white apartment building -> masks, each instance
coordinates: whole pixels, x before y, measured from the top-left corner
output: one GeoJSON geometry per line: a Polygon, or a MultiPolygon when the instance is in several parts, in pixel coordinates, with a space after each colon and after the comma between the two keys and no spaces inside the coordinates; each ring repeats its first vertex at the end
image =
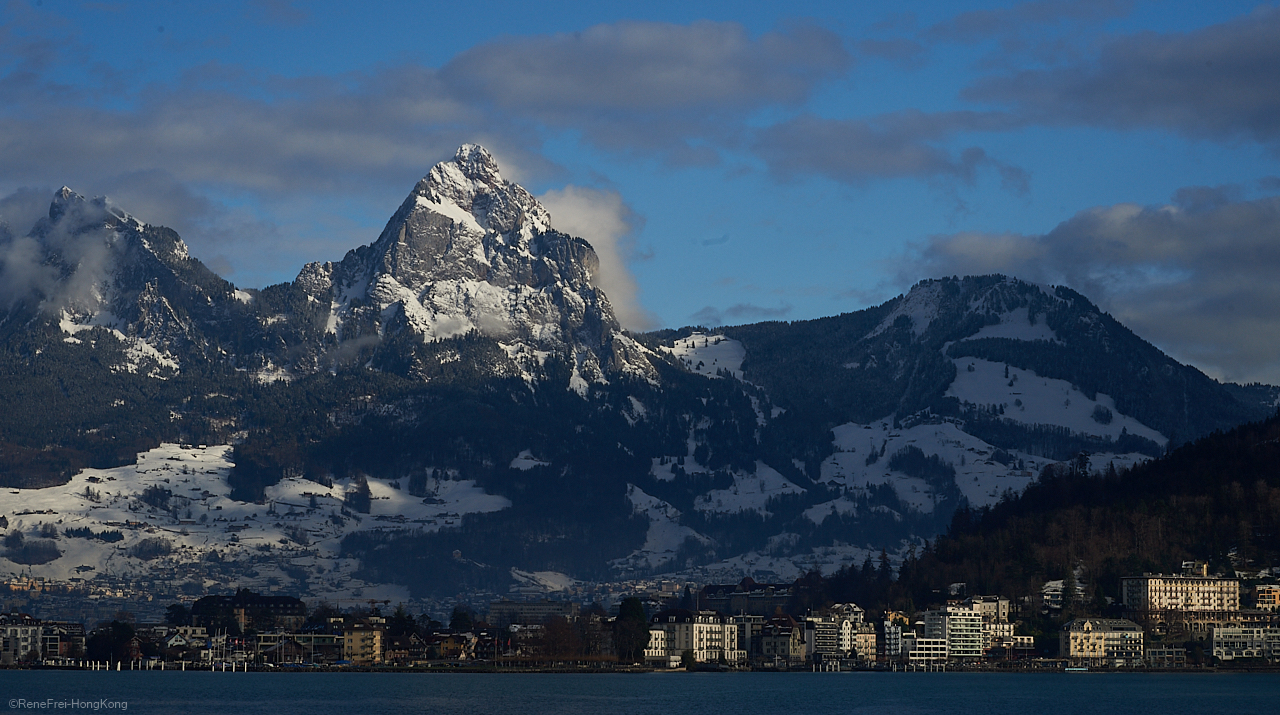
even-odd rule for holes
{"type": "Polygon", "coordinates": [[[949,658],[948,643],[947,638],[925,638],[915,638],[908,656],[909,664],[913,666],[931,666],[945,664],[949,658]]]}
{"type": "Polygon", "coordinates": [[[884,642],[884,653],[886,658],[890,660],[898,659],[904,654],[903,645],[903,630],[901,625],[886,619],[883,624],[884,642]]]}
{"type": "Polygon", "coordinates": [[[963,605],[981,614],[985,623],[1009,623],[1010,611],[1010,599],[998,596],[971,596],[964,601],[963,605]]]}
{"type": "Polygon", "coordinates": [[[982,614],[967,607],[948,606],[943,608],[924,612],[924,635],[926,639],[942,639],[946,641],[949,658],[979,658],[983,656],[985,641],[982,614]]]}
{"type": "Polygon", "coordinates": [[[1121,577],[1121,601],[1130,611],[1238,611],[1240,607],[1239,580],[1197,575],[1175,575],[1145,574],[1140,577],[1121,577]]]}
{"type": "Polygon", "coordinates": [[[805,617],[803,623],[804,631],[805,654],[807,659],[812,660],[815,655],[832,657],[836,657],[844,654],[839,650],[840,634],[840,625],[833,616],[805,617]]]}
{"type": "Polygon", "coordinates": [[[41,657],[43,627],[40,621],[25,614],[12,613],[0,615],[0,662],[7,663],[41,657]]]}
{"type": "Polygon", "coordinates": [[[1212,631],[1211,643],[1213,656],[1221,660],[1234,660],[1240,658],[1260,658],[1268,660],[1280,660],[1280,628],[1215,627],[1212,631]]]}
{"type": "Polygon", "coordinates": [[[988,653],[993,649],[997,647],[1004,647],[1013,641],[1014,631],[1014,624],[1005,622],[988,622],[984,621],[983,628],[983,645],[984,653],[988,653]]]}
{"type": "MultiPolygon", "coordinates": [[[[865,652],[865,635],[859,635],[868,629],[864,621],[864,610],[854,604],[837,604],[823,611],[823,615],[811,615],[804,619],[804,639],[806,656],[811,659],[816,653],[825,656],[843,656],[853,653],[861,654],[865,652]]],[[[874,628],[870,628],[872,633],[874,638],[874,628]]],[[[871,650],[874,653],[874,643],[871,650]]]]}
{"type": "Polygon", "coordinates": [[[645,651],[645,662],[660,667],[679,667],[685,650],[692,651],[695,661],[705,663],[725,662],[735,664],[746,660],[746,653],[738,647],[738,626],[714,611],[693,612],[681,609],[671,609],[657,613],[650,622],[650,642],[645,651]]]}

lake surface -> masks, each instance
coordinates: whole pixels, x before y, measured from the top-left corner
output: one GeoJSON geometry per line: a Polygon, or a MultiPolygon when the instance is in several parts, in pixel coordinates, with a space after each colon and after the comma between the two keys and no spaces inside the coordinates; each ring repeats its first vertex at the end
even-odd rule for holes
{"type": "Polygon", "coordinates": [[[16,699],[56,702],[40,711],[85,712],[106,701],[96,712],[302,714],[339,712],[354,715],[393,713],[467,714],[554,713],[565,715],[597,713],[648,715],[863,713],[1010,715],[1125,713],[1157,715],[1198,715],[1277,712],[1280,708],[1280,674],[1164,674],[814,673],[492,674],[135,672],[49,671],[0,671],[0,707],[14,709],[16,699]]]}

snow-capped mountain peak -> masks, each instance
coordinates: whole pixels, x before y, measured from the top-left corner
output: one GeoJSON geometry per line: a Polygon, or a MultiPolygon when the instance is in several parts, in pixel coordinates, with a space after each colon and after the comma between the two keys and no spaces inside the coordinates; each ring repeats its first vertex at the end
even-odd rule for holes
{"type": "Polygon", "coordinates": [[[652,371],[639,348],[623,335],[606,296],[591,283],[599,261],[589,243],[552,230],[550,214],[527,190],[502,178],[496,160],[482,147],[470,144],[461,146],[452,160],[435,165],[415,186],[374,243],[349,252],[340,263],[311,263],[301,271],[296,285],[316,300],[331,307],[327,330],[339,341],[381,341],[407,332],[418,337],[420,344],[475,333],[500,342],[511,363],[499,372],[527,375],[551,353],[569,360],[579,385],[602,380],[609,368],[648,374],[652,371]]]}
{"type": "Polygon", "coordinates": [[[186,245],[173,230],[143,223],[102,195],[91,200],[65,186],[53,194],[47,216],[40,219],[23,238],[5,238],[15,243],[4,252],[0,268],[5,276],[21,277],[6,287],[15,298],[9,310],[27,310],[59,325],[69,344],[85,343],[83,331],[105,327],[124,345],[126,360],[112,368],[159,377],[178,367],[176,352],[203,351],[209,346],[199,324],[224,316],[220,306],[233,299],[234,287],[191,258],[186,245]]]}
{"type": "Polygon", "coordinates": [[[413,191],[418,204],[465,223],[471,222],[451,209],[455,207],[468,214],[480,230],[493,232],[505,238],[514,231],[527,244],[529,237],[550,230],[550,215],[533,196],[520,186],[503,180],[497,162],[482,146],[465,143],[457,152],[453,161],[436,164],[413,191]]]}

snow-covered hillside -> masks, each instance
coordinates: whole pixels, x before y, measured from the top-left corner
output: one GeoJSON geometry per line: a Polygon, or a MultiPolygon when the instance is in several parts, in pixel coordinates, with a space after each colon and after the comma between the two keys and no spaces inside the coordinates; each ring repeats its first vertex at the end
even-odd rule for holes
{"type": "Polygon", "coordinates": [[[695,508],[699,511],[719,513],[737,513],[745,511],[754,511],[766,516],[770,514],[767,508],[768,501],[773,498],[785,495],[802,494],[805,490],[791,482],[776,470],[761,461],[757,461],[754,471],[750,473],[736,469],[733,474],[734,484],[728,488],[710,491],[695,500],[695,508]]]}
{"type": "Polygon", "coordinates": [[[1004,408],[1002,415],[1005,419],[1030,425],[1041,424],[1060,426],[1082,434],[1118,439],[1125,433],[1149,439],[1164,447],[1167,437],[1128,416],[1121,414],[1110,396],[1099,392],[1094,399],[1090,399],[1077,387],[1066,381],[1040,377],[1035,372],[975,358],[954,359],[958,374],[946,394],[975,405],[998,405],[1004,408]]]}
{"type": "Polygon", "coordinates": [[[7,489],[0,504],[8,524],[6,536],[21,532],[26,545],[49,541],[62,554],[48,563],[31,565],[11,561],[12,549],[0,551],[0,573],[21,574],[57,580],[90,579],[99,574],[142,577],[194,585],[196,592],[233,586],[286,591],[330,598],[391,594],[383,597],[407,598],[402,587],[365,583],[351,577],[359,563],[339,556],[341,538],[354,530],[437,530],[458,524],[462,514],[503,510],[511,504],[506,498],[487,494],[471,481],[429,480],[427,498],[412,497],[396,482],[368,479],[372,503],[369,514],[355,514],[343,508],[343,498],[351,485],[338,481],[329,487],[298,478],[288,478],[268,489],[266,505],[231,500],[227,476],[231,467],[231,447],[190,447],[167,444],[140,455],[136,465],[104,470],[86,469],[63,486],[40,489],[7,489]]]}
{"type": "MultiPolygon", "coordinates": [[[[833,432],[836,451],[821,464],[821,481],[857,493],[877,484],[890,484],[904,504],[923,512],[932,512],[939,495],[925,480],[889,469],[891,456],[909,445],[919,448],[926,456],[936,456],[955,469],[957,485],[962,495],[974,506],[993,504],[1007,491],[1021,492],[1050,460],[1017,450],[1004,451],[966,433],[953,423],[923,424],[894,430],[889,419],[869,424],[850,423],[836,427],[833,432]],[[994,460],[998,452],[1003,452],[1004,463],[994,460]]],[[[1101,453],[1090,456],[1091,467],[1102,470],[1110,462],[1119,469],[1147,459],[1146,455],[1101,453]]],[[[818,523],[832,507],[842,508],[838,501],[816,506],[808,515],[818,523]]]]}
{"type": "Polygon", "coordinates": [[[742,379],[741,366],[746,353],[744,346],[740,342],[720,335],[695,332],[687,337],[674,340],[672,345],[664,349],[689,369],[705,376],[713,378],[721,377],[721,370],[727,370],[733,378],[742,379]]]}
{"type": "Polygon", "coordinates": [[[650,522],[644,544],[625,558],[616,561],[611,565],[619,571],[638,570],[657,570],[670,565],[680,548],[690,539],[706,545],[710,540],[680,522],[681,512],[671,505],[646,493],[634,485],[628,485],[628,497],[635,513],[646,516],[650,522]]]}

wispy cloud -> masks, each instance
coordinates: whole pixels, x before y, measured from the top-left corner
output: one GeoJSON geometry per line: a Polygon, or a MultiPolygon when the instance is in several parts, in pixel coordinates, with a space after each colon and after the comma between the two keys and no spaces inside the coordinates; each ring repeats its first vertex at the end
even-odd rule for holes
{"type": "Polygon", "coordinates": [[[1143,33],[1117,37],[1106,43],[1096,55],[1059,67],[1034,69],[987,77],[974,83],[961,94],[965,100],[1007,106],[1030,122],[1051,125],[1085,125],[1121,128],[1161,128],[1191,137],[1223,141],[1246,140],[1280,148],[1280,41],[1280,8],[1262,7],[1252,13],[1224,23],[1185,33],[1143,33]]]}
{"type": "Polygon", "coordinates": [[[925,113],[916,111],[904,111],[867,120],[827,119],[805,114],[762,130],[754,148],[775,173],[785,178],[814,174],[824,175],[842,182],[860,184],[875,180],[899,178],[935,179],[947,178],[973,184],[980,168],[990,168],[997,172],[1008,189],[1018,192],[1026,191],[1029,177],[1025,171],[989,156],[981,147],[971,146],[955,152],[947,147],[947,142],[962,132],[996,131],[1016,126],[1019,120],[1007,114],[970,112],[925,113]]]}
{"type": "Polygon", "coordinates": [[[441,69],[440,77],[454,95],[502,114],[581,131],[593,144],[613,150],[657,152],[673,163],[715,162],[714,146],[744,129],[745,115],[762,107],[798,105],[809,97],[819,82],[847,71],[853,60],[838,35],[813,25],[799,25],[752,38],[739,23],[701,21],[686,25],[652,22],[626,21],[572,33],[504,39],[479,45],[458,55],[441,69]],[[710,147],[697,140],[714,138],[710,147]]]}
{"type": "Polygon", "coordinates": [[[696,324],[709,327],[719,326],[728,323],[743,323],[755,321],[780,319],[791,313],[793,306],[787,305],[772,308],[746,303],[738,303],[723,309],[707,306],[689,316],[696,324]]]}

